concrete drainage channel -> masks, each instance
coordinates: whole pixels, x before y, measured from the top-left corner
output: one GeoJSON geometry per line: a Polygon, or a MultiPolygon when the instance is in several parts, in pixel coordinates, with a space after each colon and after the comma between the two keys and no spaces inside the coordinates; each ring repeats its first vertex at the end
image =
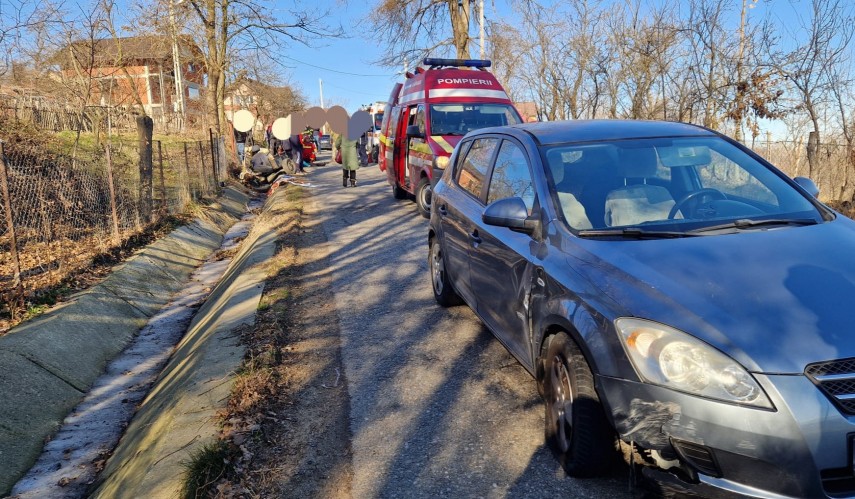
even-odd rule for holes
{"type": "Polygon", "coordinates": [[[250,230],[254,222],[245,210],[254,206],[248,197],[236,188],[227,188],[219,203],[206,215],[155,243],[117,269],[108,279],[60,307],[0,338],[0,496],[11,493],[18,497],[78,497],[94,491],[93,497],[176,497],[181,479],[182,465],[192,451],[217,438],[215,414],[229,394],[233,372],[244,356],[236,330],[244,324],[252,324],[266,275],[262,264],[275,253],[275,231],[250,230]],[[222,240],[221,250],[231,249],[246,235],[241,247],[232,260],[208,260],[222,240]],[[206,302],[195,314],[193,309],[208,295],[206,302]],[[103,463],[121,436],[121,440],[109,460],[103,463]]]}

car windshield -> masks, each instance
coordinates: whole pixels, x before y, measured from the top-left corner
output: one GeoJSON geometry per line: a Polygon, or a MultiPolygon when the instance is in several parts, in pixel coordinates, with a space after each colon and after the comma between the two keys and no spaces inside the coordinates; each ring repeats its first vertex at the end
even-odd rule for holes
{"type": "Polygon", "coordinates": [[[629,235],[665,233],[670,235],[732,232],[822,222],[822,215],[812,202],[774,172],[731,143],[718,137],[645,139],[549,146],[543,149],[554,200],[567,224],[586,236],[629,235]]]}
{"type": "Polygon", "coordinates": [[[510,105],[505,104],[471,103],[464,104],[435,104],[430,106],[430,135],[464,135],[472,130],[489,127],[519,124],[521,120],[516,110],[510,105]]]}

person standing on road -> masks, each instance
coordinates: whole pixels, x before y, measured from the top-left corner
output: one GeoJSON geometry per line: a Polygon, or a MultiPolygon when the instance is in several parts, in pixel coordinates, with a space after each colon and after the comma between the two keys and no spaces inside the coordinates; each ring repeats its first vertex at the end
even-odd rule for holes
{"type": "Polygon", "coordinates": [[[367,135],[369,131],[365,131],[360,137],[357,142],[357,152],[360,166],[367,166],[369,161],[367,151],[367,147],[369,140],[367,135]]]}
{"type": "Polygon", "coordinates": [[[290,136],[289,141],[291,157],[295,164],[297,172],[301,173],[305,173],[303,166],[303,146],[300,134],[294,134],[290,136]]]}
{"type": "Polygon", "coordinates": [[[357,187],[356,175],[356,171],[360,166],[360,160],[357,153],[357,140],[350,140],[344,137],[344,135],[340,135],[336,138],[335,145],[336,149],[341,150],[341,163],[343,175],[343,187],[348,187],[348,179],[351,187],[357,187]]]}

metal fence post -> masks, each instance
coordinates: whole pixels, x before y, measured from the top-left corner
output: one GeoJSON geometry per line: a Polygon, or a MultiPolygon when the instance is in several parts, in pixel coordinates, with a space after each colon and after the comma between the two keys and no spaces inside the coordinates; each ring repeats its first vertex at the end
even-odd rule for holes
{"type": "Polygon", "coordinates": [[[108,138],[105,144],[106,166],[110,199],[110,203],[112,219],[112,232],[114,245],[119,245],[121,241],[118,218],[117,207],[113,170],[111,151],[111,145],[108,138]]]}
{"type": "Polygon", "coordinates": [[[167,200],[165,183],[164,174],[163,157],[162,150],[162,141],[158,141],[158,151],[159,173],[160,190],[161,200],[161,217],[165,216],[167,213],[167,200]]]}
{"type": "MultiPolygon", "coordinates": [[[[200,159],[200,168],[199,173],[201,178],[205,178],[204,175],[205,166],[204,161],[204,150],[202,145],[202,141],[198,141],[197,144],[199,149],[200,159]]],[[[209,182],[205,182],[206,186],[205,193],[206,195],[209,187],[210,187],[209,182]]]]}
{"type": "Polygon", "coordinates": [[[216,189],[218,182],[218,160],[217,155],[215,151],[214,140],[214,136],[213,129],[209,128],[209,135],[210,143],[212,158],[213,178],[214,184],[214,189],[216,189]]]}
{"type": "Polygon", "coordinates": [[[9,303],[9,310],[12,317],[16,318],[16,308],[23,306],[23,287],[21,277],[21,270],[17,244],[17,238],[14,225],[10,195],[8,176],[8,171],[5,159],[5,153],[3,142],[0,140],[0,195],[2,193],[7,226],[10,236],[10,250],[13,266],[13,280],[12,287],[14,290],[14,297],[9,303]]]}
{"type": "MultiPolygon", "coordinates": [[[[190,184],[189,161],[188,151],[188,147],[186,142],[183,143],[184,159],[184,178],[183,185],[187,194],[188,198],[193,199],[192,188],[190,184]]],[[[184,208],[182,206],[182,211],[184,208]]]]}

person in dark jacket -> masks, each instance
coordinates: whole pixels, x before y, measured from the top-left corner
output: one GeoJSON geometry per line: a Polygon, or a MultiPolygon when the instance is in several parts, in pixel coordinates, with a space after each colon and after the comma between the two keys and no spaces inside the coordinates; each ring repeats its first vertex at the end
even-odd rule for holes
{"type": "Polygon", "coordinates": [[[248,136],[248,132],[243,132],[233,128],[235,138],[236,148],[239,160],[242,164],[244,162],[245,154],[245,147],[248,136]]]}
{"type": "Polygon", "coordinates": [[[288,143],[290,147],[290,151],[291,157],[295,164],[298,172],[305,173],[303,166],[303,147],[300,134],[294,134],[290,136],[288,143]]]}
{"type": "Polygon", "coordinates": [[[369,162],[367,151],[367,147],[369,142],[367,131],[361,135],[356,144],[358,157],[360,166],[367,166],[369,162]]]}

